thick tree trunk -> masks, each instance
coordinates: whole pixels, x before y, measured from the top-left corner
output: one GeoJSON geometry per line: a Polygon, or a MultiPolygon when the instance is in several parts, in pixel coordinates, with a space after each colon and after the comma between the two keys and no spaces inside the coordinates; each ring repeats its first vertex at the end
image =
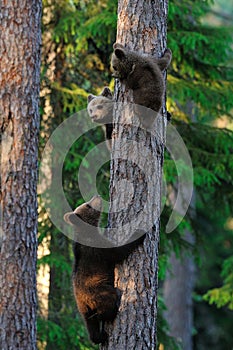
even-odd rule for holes
{"type": "Polygon", "coordinates": [[[1,186],[0,199],[1,209],[0,272],[0,349],[5,350],[10,349],[31,350],[36,349],[36,266],[37,244],[37,179],[38,161],[37,157],[38,147],[39,115],[40,48],[41,1],[34,0],[17,1],[1,1],[0,44],[0,102],[1,160],[1,186]]]}
{"type": "MultiPolygon", "coordinates": [[[[120,234],[120,239],[126,235],[132,234],[134,230],[141,227],[148,228],[148,232],[143,247],[138,248],[123,265],[116,268],[116,275],[115,284],[122,292],[120,309],[116,319],[113,324],[108,326],[109,339],[108,344],[101,349],[112,349],[125,350],[156,349],[157,287],[158,252],[159,230],[159,220],[161,193],[161,183],[164,143],[165,119],[161,116],[156,119],[155,135],[140,129],[138,125],[127,125],[134,120],[130,106],[125,109],[118,104],[116,108],[115,125],[111,171],[110,196],[111,200],[109,222],[110,227],[117,227],[116,234],[120,234]],[[124,140],[130,140],[130,144],[124,140]]],[[[166,46],[166,27],[167,5],[166,1],[151,0],[147,1],[139,0],[132,2],[128,0],[119,0],[117,41],[130,49],[156,56],[161,56],[166,46]]],[[[124,85],[117,82],[115,92],[116,102],[132,102],[132,91],[128,91],[124,85]]]]}

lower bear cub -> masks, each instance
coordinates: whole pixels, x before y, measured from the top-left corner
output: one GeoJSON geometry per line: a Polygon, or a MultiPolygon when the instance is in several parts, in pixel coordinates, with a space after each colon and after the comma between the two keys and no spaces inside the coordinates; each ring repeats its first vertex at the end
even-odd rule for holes
{"type": "MultiPolygon", "coordinates": [[[[85,320],[91,341],[96,344],[103,343],[107,340],[107,334],[104,329],[104,321],[113,321],[117,314],[120,300],[119,291],[114,286],[114,272],[115,264],[122,262],[143,240],[145,235],[130,243],[119,247],[99,248],[89,246],[74,242],[73,249],[75,258],[72,277],[74,294],[79,311],[85,320]]],[[[74,226],[77,236],[86,236],[87,240],[101,242],[103,242],[103,247],[105,239],[100,233],[98,229],[102,207],[102,200],[100,196],[95,196],[89,201],[76,208],[73,212],[65,213],[64,220],[68,223],[74,226]]]]}

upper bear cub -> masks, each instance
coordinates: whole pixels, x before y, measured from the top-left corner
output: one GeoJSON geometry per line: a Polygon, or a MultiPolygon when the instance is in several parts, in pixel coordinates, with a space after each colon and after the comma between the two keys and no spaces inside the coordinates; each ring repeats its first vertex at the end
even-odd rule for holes
{"type": "Polygon", "coordinates": [[[111,150],[111,143],[113,127],[112,121],[113,119],[113,97],[111,92],[109,88],[105,87],[99,96],[97,96],[90,94],[87,99],[88,103],[87,109],[88,113],[92,120],[96,122],[105,124],[104,126],[105,130],[105,134],[107,141],[107,145],[110,150],[111,150]]]}
{"type": "Polygon", "coordinates": [[[141,109],[138,105],[135,110],[140,111],[140,118],[143,125],[150,126],[153,122],[156,115],[161,110],[165,89],[164,79],[162,73],[170,64],[172,56],[171,50],[167,48],[162,58],[157,58],[145,56],[141,54],[127,49],[120,44],[116,43],[113,46],[114,50],[111,61],[111,65],[114,77],[125,83],[128,88],[133,90],[133,99],[135,104],[149,108],[156,112],[155,114],[148,111],[146,118],[145,117],[145,109],[141,109]]]}
{"type": "MultiPolygon", "coordinates": [[[[119,247],[103,248],[96,248],[74,242],[73,249],[75,258],[72,277],[74,294],[79,311],[82,315],[86,323],[90,338],[96,344],[105,342],[107,338],[107,334],[104,330],[104,321],[110,321],[114,320],[118,310],[120,298],[119,292],[114,286],[114,272],[115,264],[119,263],[127,257],[143,240],[145,235],[136,239],[135,241],[119,247]]],[[[93,238],[100,242],[105,240],[103,236],[99,233],[98,227],[102,208],[102,200],[100,196],[95,196],[89,201],[76,208],[74,212],[69,212],[64,215],[64,220],[68,223],[73,225],[78,236],[87,236],[93,240],[93,238]]]]}

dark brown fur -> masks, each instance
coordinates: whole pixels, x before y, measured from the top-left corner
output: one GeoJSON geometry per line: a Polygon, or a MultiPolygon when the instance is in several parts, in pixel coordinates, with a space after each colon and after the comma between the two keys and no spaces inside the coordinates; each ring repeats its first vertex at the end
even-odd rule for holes
{"type": "Polygon", "coordinates": [[[114,50],[111,61],[111,65],[114,77],[125,83],[128,88],[133,90],[133,99],[135,104],[139,105],[136,108],[142,123],[146,126],[150,126],[157,114],[161,110],[165,89],[164,79],[162,73],[169,65],[171,61],[172,54],[170,49],[166,49],[163,57],[157,59],[153,57],[149,57],[127,49],[120,44],[116,43],[113,46],[114,50]],[[151,113],[139,107],[142,106],[157,112],[155,113],[151,113]]]}
{"type": "MultiPolygon", "coordinates": [[[[143,240],[144,236],[132,242],[120,247],[112,247],[111,243],[109,248],[99,248],[91,247],[75,242],[73,248],[75,258],[73,272],[73,288],[76,301],[78,308],[86,323],[90,338],[96,344],[105,342],[107,338],[107,334],[104,330],[104,321],[113,321],[117,314],[120,300],[119,296],[119,292],[114,286],[114,272],[115,264],[119,263],[127,257],[143,240]]],[[[106,246],[106,240],[99,232],[98,227],[101,213],[102,201],[99,196],[95,196],[88,202],[80,206],[73,212],[65,214],[64,220],[70,224],[74,225],[76,231],[78,236],[89,236],[90,239],[103,243],[103,246],[106,246]],[[91,228],[88,224],[85,228],[85,223],[93,225],[91,228]]]]}

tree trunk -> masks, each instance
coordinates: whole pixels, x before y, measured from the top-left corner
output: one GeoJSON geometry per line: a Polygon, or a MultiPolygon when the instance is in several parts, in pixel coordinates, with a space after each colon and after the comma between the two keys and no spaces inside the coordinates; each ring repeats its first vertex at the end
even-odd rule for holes
{"type": "MultiPolygon", "coordinates": [[[[164,297],[167,310],[165,316],[169,325],[171,336],[175,337],[184,350],[193,350],[192,341],[193,317],[193,307],[192,294],[194,286],[194,278],[195,266],[193,258],[191,255],[189,257],[185,251],[180,259],[176,258],[175,253],[172,254],[170,259],[171,269],[166,278],[164,285],[164,297]]],[[[193,236],[189,233],[187,233],[185,239],[191,243],[193,243],[193,236]]]]}
{"type": "Polygon", "coordinates": [[[1,165],[1,187],[0,198],[1,222],[0,259],[1,263],[0,272],[0,349],[5,350],[10,349],[31,350],[36,349],[36,266],[37,244],[37,181],[38,161],[39,101],[40,64],[40,37],[41,1],[33,0],[22,1],[16,0],[9,2],[5,1],[1,2],[0,43],[1,52],[0,67],[0,97],[1,165]]]}
{"type": "MultiPolygon", "coordinates": [[[[115,238],[121,239],[132,234],[135,230],[141,228],[147,232],[143,247],[139,247],[123,264],[115,269],[116,275],[115,284],[122,292],[120,309],[116,319],[113,324],[109,325],[107,331],[109,335],[108,343],[101,349],[116,349],[120,350],[131,349],[156,349],[157,287],[159,221],[161,194],[161,185],[165,127],[166,121],[161,115],[156,118],[155,135],[140,129],[138,125],[129,125],[134,120],[130,104],[125,108],[118,103],[116,109],[114,118],[115,122],[111,168],[109,228],[117,227],[116,234],[120,236],[115,238]]],[[[117,41],[132,50],[157,56],[161,56],[166,46],[166,27],[167,5],[166,1],[151,0],[147,1],[139,0],[132,2],[128,0],[119,0],[118,13],[117,41]]],[[[118,102],[132,102],[132,91],[126,90],[124,84],[117,83],[115,89],[115,97],[118,102]]],[[[114,230],[110,230],[111,235],[115,237],[114,230]]]]}

